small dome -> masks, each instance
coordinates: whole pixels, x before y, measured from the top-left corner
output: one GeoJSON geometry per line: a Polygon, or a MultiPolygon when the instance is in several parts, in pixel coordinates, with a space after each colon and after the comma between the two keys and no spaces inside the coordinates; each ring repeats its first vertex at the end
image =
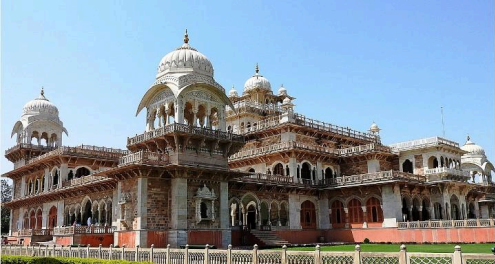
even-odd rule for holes
{"type": "Polygon", "coordinates": [[[44,90],[42,87],[41,92],[39,97],[32,100],[25,104],[23,108],[23,113],[26,114],[36,114],[45,113],[54,115],[58,116],[59,112],[58,113],[58,108],[52,103],[44,96],[44,90]]]}
{"type": "Polygon", "coordinates": [[[371,125],[369,130],[374,133],[376,133],[380,131],[380,129],[376,123],[374,122],[373,121],[372,125],[371,125]]]}
{"type": "Polygon", "coordinates": [[[481,146],[477,145],[473,142],[470,141],[470,137],[468,135],[466,143],[461,147],[461,149],[468,152],[468,153],[464,155],[481,155],[485,156],[485,152],[483,148],[481,146]]]}
{"type": "Polygon", "coordinates": [[[283,104],[290,104],[291,103],[291,99],[287,97],[283,100],[283,104]]]}
{"type": "Polygon", "coordinates": [[[234,85],[231,90],[229,92],[229,97],[238,97],[238,94],[234,87],[234,85]]]}
{"type": "Polygon", "coordinates": [[[278,94],[281,95],[287,95],[287,91],[285,87],[283,87],[283,84],[282,84],[278,91],[278,94]]]}
{"type": "Polygon", "coordinates": [[[212,77],[213,77],[214,72],[212,64],[206,56],[199,52],[188,44],[189,40],[187,30],[186,31],[184,39],[184,44],[175,50],[169,53],[162,58],[158,66],[158,70],[157,77],[158,78],[165,74],[170,73],[187,73],[194,72],[212,77]]]}
{"type": "Polygon", "coordinates": [[[271,91],[271,85],[269,81],[261,75],[259,73],[259,69],[257,64],[256,66],[255,75],[254,75],[245,82],[244,87],[244,92],[247,92],[251,90],[258,89],[269,91],[271,91]]]}

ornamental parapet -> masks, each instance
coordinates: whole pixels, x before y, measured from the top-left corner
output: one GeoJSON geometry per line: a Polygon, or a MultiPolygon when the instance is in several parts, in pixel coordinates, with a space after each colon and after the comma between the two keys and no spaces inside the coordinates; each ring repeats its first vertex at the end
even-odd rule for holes
{"type": "Polygon", "coordinates": [[[361,155],[368,153],[381,152],[392,153],[389,147],[381,145],[382,144],[373,143],[362,145],[341,149],[337,149],[326,147],[307,144],[295,141],[288,141],[257,148],[244,150],[236,153],[230,156],[229,161],[237,160],[245,158],[250,158],[264,155],[276,152],[291,150],[295,149],[306,150],[317,152],[321,154],[325,154],[334,155],[340,157],[347,157],[361,155]]]}
{"type": "Polygon", "coordinates": [[[148,140],[152,139],[169,134],[176,133],[180,133],[189,134],[222,140],[230,140],[239,142],[244,143],[244,138],[242,135],[238,135],[228,132],[224,132],[219,130],[215,130],[207,128],[197,127],[184,124],[174,123],[144,133],[127,139],[127,145],[133,145],[144,142],[148,140]]]}
{"type": "Polygon", "coordinates": [[[444,175],[452,175],[457,176],[468,177],[470,176],[469,171],[465,171],[452,168],[442,167],[438,167],[440,168],[426,169],[425,171],[425,175],[439,175],[437,174],[444,175]]]}
{"type": "Polygon", "coordinates": [[[457,148],[459,148],[459,143],[439,137],[428,137],[430,138],[426,138],[397,143],[389,145],[389,146],[392,150],[397,152],[423,148],[435,146],[440,146],[442,145],[457,148]]]}
{"type": "Polygon", "coordinates": [[[126,150],[116,149],[112,148],[100,147],[89,145],[80,145],[82,146],[70,147],[66,146],[62,146],[54,150],[29,160],[26,164],[31,164],[44,159],[51,156],[61,155],[80,156],[95,158],[104,158],[108,159],[115,160],[119,159],[122,155],[125,155],[129,152],[126,150]]]}
{"type": "Polygon", "coordinates": [[[129,154],[120,158],[119,162],[118,167],[121,167],[133,164],[156,165],[163,165],[170,164],[170,162],[169,155],[153,152],[142,150],[137,152],[129,154]]]}
{"type": "Polygon", "coordinates": [[[110,226],[97,226],[91,225],[93,226],[75,226],[59,227],[55,227],[53,230],[53,235],[60,236],[66,235],[81,234],[110,234],[115,232],[116,231],[116,227],[110,226]]]}
{"type": "Polygon", "coordinates": [[[453,220],[438,220],[420,221],[402,222],[398,222],[398,229],[414,229],[423,228],[421,229],[428,228],[456,228],[487,227],[495,227],[495,221],[492,217],[491,219],[475,219],[453,220]]]}
{"type": "Polygon", "coordinates": [[[33,149],[43,151],[50,151],[54,149],[56,147],[39,145],[27,143],[20,143],[10,148],[5,151],[5,155],[7,155],[12,152],[16,151],[20,149],[33,149]]]}

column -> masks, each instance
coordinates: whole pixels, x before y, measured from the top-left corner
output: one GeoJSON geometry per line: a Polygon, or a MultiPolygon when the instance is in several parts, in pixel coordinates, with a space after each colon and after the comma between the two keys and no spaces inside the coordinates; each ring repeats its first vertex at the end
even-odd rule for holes
{"type": "Polygon", "coordinates": [[[180,99],[175,100],[174,106],[175,108],[175,123],[183,124],[184,123],[183,112],[183,105],[181,97],[180,99]]]}
{"type": "Polygon", "coordinates": [[[324,175],[322,173],[322,163],[321,161],[317,161],[316,164],[316,168],[317,180],[321,180],[324,179],[324,175]]]}
{"type": "Polygon", "coordinates": [[[349,228],[350,226],[349,221],[349,217],[348,208],[345,204],[344,206],[346,206],[342,209],[344,209],[345,217],[345,228],[349,228]]]}
{"type": "Polygon", "coordinates": [[[195,105],[193,108],[193,120],[192,124],[189,124],[193,126],[198,126],[198,119],[197,117],[198,109],[195,105]]]}
{"type": "Polygon", "coordinates": [[[294,194],[289,194],[288,215],[289,217],[290,229],[301,229],[300,216],[301,206],[299,200],[299,196],[294,194]]]}
{"type": "Polygon", "coordinates": [[[319,220],[319,224],[318,228],[321,229],[326,229],[330,228],[329,208],[328,201],[328,197],[327,199],[326,197],[319,200],[318,201],[318,206],[319,220]]]}
{"type": "Polygon", "coordinates": [[[187,179],[183,178],[175,178],[171,180],[171,189],[172,193],[171,198],[171,209],[170,226],[168,242],[170,243],[172,247],[176,247],[187,244],[187,185],[188,187],[187,179]]]}
{"type": "Polygon", "coordinates": [[[44,183],[44,187],[43,191],[46,192],[49,190],[49,183],[50,173],[48,168],[45,168],[44,173],[44,178],[45,176],[44,183]]]}
{"type": "Polygon", "coordinates": [[[9,226],[10,227],[9,230],[9,236],[12,236],[12,231],[14,228],[13,224],[12,226],[13,218],[14,218],[13,215],[13,209],[10,210],[9,226]]]}
{"type": "Polygon", "coordinates": [[[21,184],[21,190],[20,197],[24,197],[26,193],[26,176],[22,176],[20,184],[21,184]]]}
{"type": "MultiPolygon", "coordinates": [[[[64,207],[65,205],[63,200],[57,202],[57,226],[61,226],[64,225],[64,207]]],[[[68,223],[71,225],[74,223],[68,223]]]]}
{"type": "Polygon", "coordinates": [[[59,179],[58,186],[60,187],[62,186],[62,182],[67,180],[68,178],[68,164],[61,164],[60,168],[59,179]]]}
{"type": "Polygon", "coordinates": [[[423,215],[422,214],[423,206],[421,206],[423,205],[419,206],[418,210],[419,216],[419,220],[422,221],[423,221],[423,215]]]}
{"type": "Polygon", "coordinates": [[[398,185],[394,186],[390,185],[382,186],[382,194],[383,216],[384,220],[382,226],[385,227],[397,227],[397,222],[403,221],[402,218],[402,205],[401,200],[400,189],[398,185]]]}
{"type": "Polygon", "coordinates": [[[230,209],[229,211],[228,196],[228,182],[221,182],[220,185],[220,193],[219,197],[220,201],[220,210],[219,214],[220,218],[220,227],[222,230],[222,247],[225,248],[231,243],[231,230],[229,227],[229,215],[230,209]]]}
{"type": "Polygon", "coordinates": [[[136,207],[137,207],[136,230],[135,245],[139,245],[142,247],[148,247],[151,245],[147,245],[147,234],[146,230],[147,224],[147,192],[148,178],[137,178],[137,202],[136,207]]]}
{"type": "Polygon", "coordinates": [[[297,162],[295,157],[290,157],[289,160],[289,164],[288,164],[290,172],[290,176],[292,176],[295,182],[296,180],[297,182],[297,162]]]}
{"type": "Polygon", "coordinates": [[[367,208],[366,206],[361,206],[363,213],[363,226],[361,227],[366,228],[368,227],[367,208]]]}

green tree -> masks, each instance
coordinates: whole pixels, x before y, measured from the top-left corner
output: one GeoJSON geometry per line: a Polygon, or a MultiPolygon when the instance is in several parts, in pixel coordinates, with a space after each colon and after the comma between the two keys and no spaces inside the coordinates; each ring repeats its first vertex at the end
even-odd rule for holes
{"type": "Polygon", "coordinates": [[[4,206],[4,203],[10,201],[12,198],[12,186],[7,180],[3,179],[1,179],[1,233],[8,233],[10,228],[9,224],[10,222],[10,209],[4,206]]]}

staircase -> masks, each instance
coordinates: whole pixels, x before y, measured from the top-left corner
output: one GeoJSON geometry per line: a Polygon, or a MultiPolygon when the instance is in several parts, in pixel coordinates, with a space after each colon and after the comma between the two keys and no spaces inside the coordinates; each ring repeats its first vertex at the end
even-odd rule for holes
{"type": "Polygon", "coordinates": [[[278,236],[275,232],[271,231],[250,230],[251,235],[252,235],[260,242],[260,246],[273,247],[281,247],[281,246],[290,244],[288,241],[284,240],[278,236]]]}

